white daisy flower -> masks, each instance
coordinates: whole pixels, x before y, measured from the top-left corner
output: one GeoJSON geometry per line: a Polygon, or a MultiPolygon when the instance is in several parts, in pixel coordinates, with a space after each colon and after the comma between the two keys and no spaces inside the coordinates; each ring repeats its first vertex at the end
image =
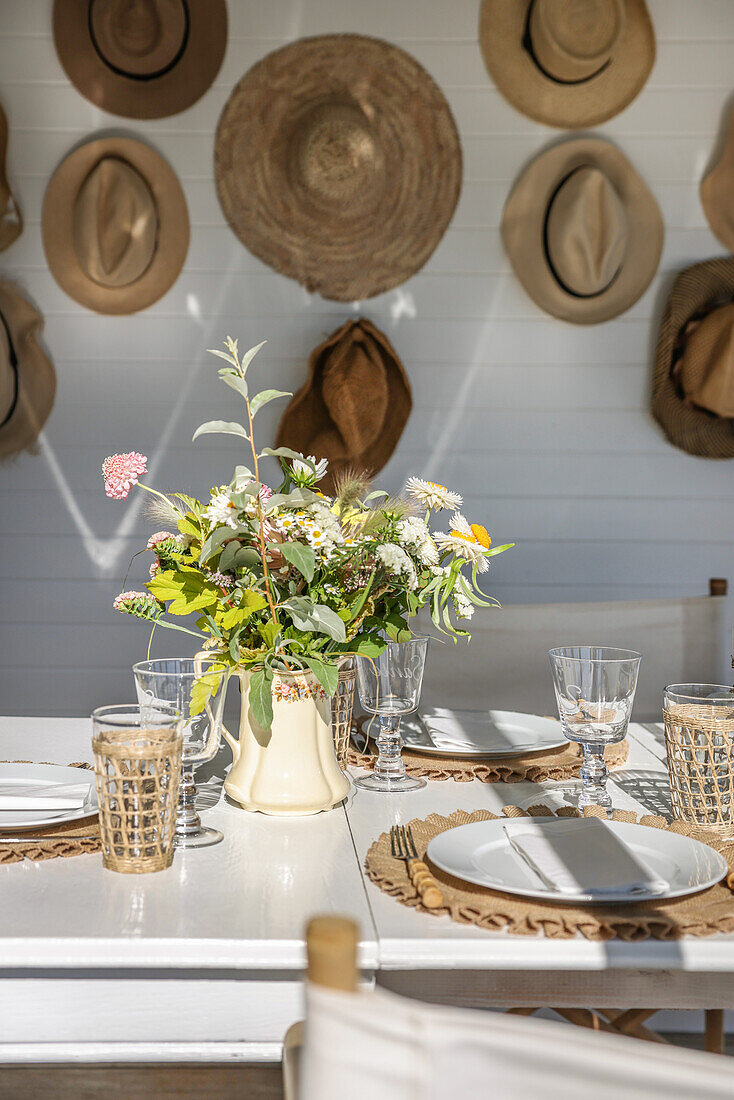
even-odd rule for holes
{"type": "Polygon", "coordinates": [[[316,460],[315,456],[309,455],[306,462],[301,459],[293,459],[291,465],[292,470],[296,483],[302,486],[306,486],[318,483],[322,480],[326,473],[328,468],[328,460],[324,459],[316,460]],[[313,468],[307,463],[313,463],[315,467],[315,472],[313,468]]]}
{"type": "Polygon", "coordinates": [[[448,551],[476,566],[479,572],[485,572],[489,567],[489,563],[483,552],[492,544],[484,527],[480,525],[470,525],[463,515],[457,512],[452,516],[450,534],[437,533],[435,539],[441,551],[448,551]]]}
{"type": "Polygon", "coordinates": [[[210,498],[210,504],[203,510],[203,514],[207,519],[212,527],[226,525],[234,529],[238,526],[237,515],[237,510],[226,491],[221,491],[210,498]]]}
{"type": "Polygon", "coordinates": [[[414,564],[406,552],[399,545],[392,543],[386,543],[377,547],[376,553],[387,572],[399,577],[404,576],[409,588],[413,589],[417,587],[418,581],[414,564]]]}
{"type": "Polygon", "coordinates": [[[412,475],[407,481],[406,486],[407,493],[417,500],[425,507],[431,509],[448,509],[455,510],[461,507],[463,500],[460,494],[452,491],[441,485],[412,475]]]}

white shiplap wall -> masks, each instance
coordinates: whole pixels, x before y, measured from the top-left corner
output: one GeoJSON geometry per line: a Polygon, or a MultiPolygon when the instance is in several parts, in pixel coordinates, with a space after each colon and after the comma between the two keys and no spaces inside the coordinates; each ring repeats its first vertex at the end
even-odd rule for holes
{"type": "MultiPolygon", "coordinates": [[[[110,610],[131,556],[149,530],[134,504],[106,500],[98,465],[112,451],[139,449],[151,458],[152,483],[202,491],[228,478],[237,449],[215,441],[189,442],[195,425],[227,410],[227,394],[213,384],[216,362],[203,352],[231,333],[245,345],[269,339],[258,364],[261,381],[291,391],[302,383],[310,349],[348,316],[363,313],[385,329],[405,362],[414,389],[415,411],[383,479],[396,488],[411,471],[429,475],[465,491],[470,518],[486,523],[496,541],[515,540],[519,546],[494,566],[492,590],[504,602],[701,594],[710,575],[732,576],[734,465],[692,458],[668,446],[649,414],[650,359],[666,289],[678,267],[722,252],[701,211],[697,191],[731,88],[734,47],[733,0],[650,0],[659,52],[650,80],[635,103],[597,131],[619,143],[650,184],[665,214],[666,238],[660,272],[638,305],[612,323],[586,328],[563,324],[543,314],[523,293],[505,259],[498,229],[505,196],[524,162],[561,133],[525,119],[502,98],[485,71],[476,40],[477,0],[228,0],[231,36],[218,81],[192,109],[173,118],[138,123],[105,115],[70,87],[55,55],[50,27],[51,0],[0,0],[0,96],[10,124],[9,173],[27,220],[22,238],[0,257],[0,272],[22,282],[46,314],[45,336],[58,372],[58,397],[39,454],[0,468],[0,712],[75,714],[131,695],[128,667],[145,649],[147,630],[110,610]],[[220,211],[212,178],[212,145],[217,118],[234,83],[263,54],[299,36],[339,31],[361,32],[390,39],[413,54],[441,84],[456,116],[464,149],[464,187],[453,223],[425,270],[394,292],[354,307],[322,301],[258,262],[231,234],[220,211]],[[57,164],[75,143],[102,130],[138,134],[167,156],[183,182],[192,221],[191,247],[183,273],[171,291],[147,312],[123,318],[97,316],[68,299],[46,269],[39,230],[43,189],[57,164]]],[[[278,413],[272,405],[260,418],[261,441],[275,429],[278,413]]],[[[135,587],[148,568],[137,558],[129,579],[135,587]]],[[[154,643],[161,654],[179,636],[167,634],[154,643]]]]}

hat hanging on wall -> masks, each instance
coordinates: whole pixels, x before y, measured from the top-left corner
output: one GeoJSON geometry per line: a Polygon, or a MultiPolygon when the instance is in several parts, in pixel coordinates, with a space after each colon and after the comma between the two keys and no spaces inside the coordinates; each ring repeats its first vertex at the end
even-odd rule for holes
{"type": "Polygon", "coordinates": [[[15,241],[22,232],[23,222],[21,211],[13,195],[8,182],[6,172],[6,158],[8,138],[8,128],[6,115],[0,106],[0,251],[4,251],[15,241]]]}
{"type": "Polygon", "coordinates": [[[734,109],[731,110],[726,139],[722,154],[718,162],[702,181],[700,191],[702,205],[712,231],[730,252],[734,252],[734,109]]]}
{"type": "Polygon", "coordinates": [[[644,0],[483,0],[480,17],[479,40],[486,66],[500,91],[523,114],[549,125],[570,129],[593,126],[618,114],[637,96],[647,79],[655,59],[654,29],[644,0]]]}
{"type": "Polygon", "coordinates": [[[656,349],[653,386],[652,411],[672,444],[694,455],[713,458],[734,458],[734,257],[698,263],[683,270],[675,280],[665,308],[656,349]]]}
{"type": "Polygon", "coordinates": [[[82,95],[107,112],[125,117],[144,119],[170,116],[188,108],[203,95],[215,79],[223,59],[227,38],[227,12],[225,0],[54,0],[53,27],[56,50],[66,74],[82,95]]]}
{"type": "Polygon", "coordinates": [[[308,381],[293,397],[281,420],[276,446],[288,446],[305,454],[329,460],[329,470],[320,487],[328,493],[334,489],[334,475],[351,468],[374,475],[386,464],[396,447],[412,408],[411,390],[404,368],[387,337],[368,320],[348,320],[310,355],[308,381]]]}
{"type": "Polygon", "coordinates": [[[56,170],[47,187],[42,210],[42,238],[49,267],[59,285],[79,303],[100,313],[129,314],[145,308],[160,298],[176,281],[186,258],[189,240],[189,220],[185,198],[177,177],[164,159],[153,148],[129,138],[102,138],[85,143],[71,152],[56,170]]]}
{"type": "Polygon", "coordinates": [[[531,298],[545,311],[571,323],[588,324],[606,321],[624,312],[643,294],[658,268],[664,233],[662,216],[654,196],[624,154],[609,142],[595,137],[567,140],[544,151],[522,172],[505,205],[501,229],[505,248],[518,278],[531,298]]]}
{"type": "Polygon", "coordinates": [[[220,117],[215,141],[215,177],[220,203],[232,230],[249,250],[270,266],[330,300],[351,301],[370,297],[403,283],[428,261],[452,217],[460,190],[462,165],[459,138],[449,105],[433,79],[409,54],[385,41],[357,35],[330,35],[299,40],[266,56],[243,77],[233,91],[220,117]]]}
{"type": "Polygon", "coordinates": [[[0,458],[6,458],[32,447],[53,406],[56,384],[54,366],[37,340],[44,322],[41,313],[10,283],[0,279],[0,458]]]}

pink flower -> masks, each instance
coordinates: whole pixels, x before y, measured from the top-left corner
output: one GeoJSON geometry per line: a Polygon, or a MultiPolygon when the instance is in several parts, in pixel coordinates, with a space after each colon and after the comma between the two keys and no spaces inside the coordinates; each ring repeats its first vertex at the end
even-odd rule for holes
{"type": "Polygon", "coordinates": [[[128,590],[117,595],[113,602],[113,607],[118,611],[151,621],[155,621],[160,615],[163,609],[161,604],[148,592],[128,590]]]}
{"type": "Polygon", "coordinates": [[[155,550],[157,544],[170,540],[180,541],[180,536],[167,531],[159,531],[150,537],[147,543],[147,550],[155,550]]]}
{"type": "Polygon", "coordinates": [[[102,464],[102,471],[105,481],[105,491],[108,497],[119,500],[126,498],[132,488],[137,482],[140,475],[147,473],[147,457],[137,452],[131,452],[109,456],[102,464]]]}

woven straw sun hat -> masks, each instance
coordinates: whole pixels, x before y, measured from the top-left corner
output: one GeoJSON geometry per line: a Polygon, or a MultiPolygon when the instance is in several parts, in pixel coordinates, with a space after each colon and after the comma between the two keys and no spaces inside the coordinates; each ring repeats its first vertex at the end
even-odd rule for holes
{"type": "Polygon", "coordinates": [[[500,91],[521,113],[549,125],[570,129],[594,126],[620,113],[637,95],[646,81],[655,59],[654,31],[644,0],[483,0],[480,17],[479,39],[486,66],[500,91]]]}
{"type": "Polygon", "coordinates": [[[404,282],[425,264],[440,240],[454,212],[461,185],[461,150],[455,122],[444,96],[429,74],[408,54],[387,42],[358,35],[330,35],[299,40],[266,56],[246,74],[232,92],[219,120],[215,145],[215,179],[221,206],[233,231],[251,252],[275,269],[328,299],[351,301],[374,296],[404,282]]]}
{"type": "Polygon", "coordinates": [[[671,443],[691,454],[712,458],[734,458],[734,257],[711,260],[688,267],[677,275],[664,311],[656,349],[653,385],[652,411],[671,443]]]}
{"type": "Polygon", "coordinates": [[[82,95],[104,110],[124,117],[144,119],[166,117],[184,110],[198,100],[214,81],[224,56],[227,37],[227,12],[225,0],[54,0],[53,27],[56,50],[66,74],[82,95]]]}
{"type": "Polygon", "coordinates": [[[712,231],[730,252],[734,252],[734,109],[731,110],[726,139],[720,159],[702,181],[700,191],[702,205],[712,231]]]}
{"type": "Polygon", "coordinates": [[[15,241],[22,231],[23,221],[20,209],[14,197],[7,179],[5,167],[8,138],[8,129],[6,115],[0,106],[0,251],[3,251],[15,241]]]}
{"type": "Polygon", "coordinates": [[[657,270],[663,243],[663,221],[657,202],[638,173],[620,150],[609,142],[595,137],[567,140],[544,151],[522,172],[505,205],[501,229],[504,245],[518,278],[531,298],[545,311],[564,320],[580,324],[600,323],[627,310],[644,292],[657,270]]]}
{"type": "Polygon", "coordinates": [[[412,408],[410,384],[403,366],[387,337],[368,320],[348,320],[310,355],[308,381],[294,396],[285,411],[279,428],[276,446],[288,446],[305,454],[328,459],[330,468],[320,486],[326,492],[333,491],[335,475],[353,468],[373,476],[386,464],[396,447],[412,408]]]}
{"type": "Polygon", "coordinates": [[[54,367],[38,340],[44,321],[39,311],[10,283],[0,279],[0,458],[7,458],[32,447],[53,406],[56,384],[54,367]]]}
{"type": "Polygon", "coordinates": [[[189,222],[185,197],[175,173],[158,153],[146,145],[130,138],[100,138],[79,146],[66,157],[49,182],[44,199],[42,215],[42,237],[49,268],[60,286],[77,302],[100,313],[127,314],[143,309],[159,299],[174,283],[184,263],[189,244],[189,222]]]}

